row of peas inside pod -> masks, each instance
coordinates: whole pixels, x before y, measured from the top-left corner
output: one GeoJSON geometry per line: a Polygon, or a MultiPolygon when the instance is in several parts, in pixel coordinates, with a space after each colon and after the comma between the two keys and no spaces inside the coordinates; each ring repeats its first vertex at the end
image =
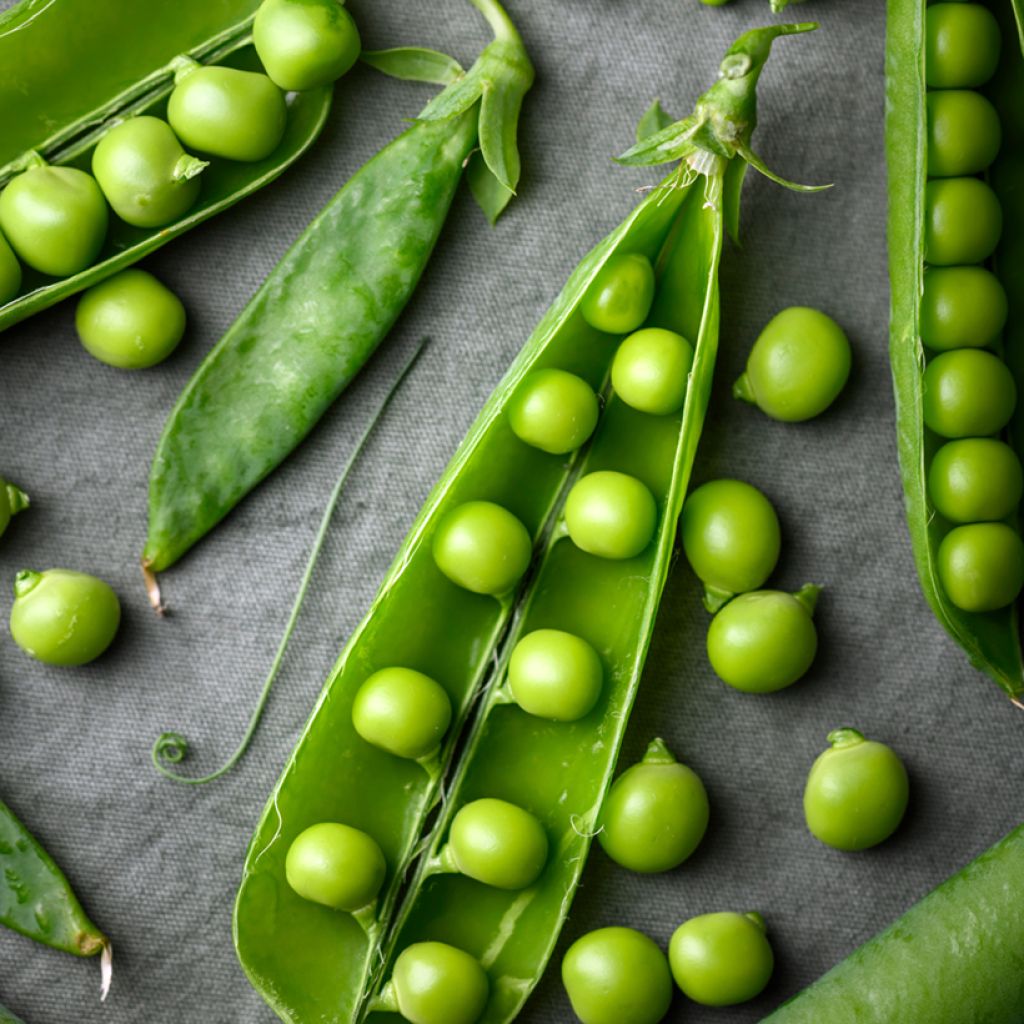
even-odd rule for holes
{"type": "MultiPolygon", "coordinates": [[[[288,116],[285,90],[308,90],[334,81],[350,68],[360,54],[359,33],[349,13],[336,2],[301,3],[296,0],[264,0],[253,23],[254,46],[266,72],[213,64],[203,65],[184,55],[171,62],[174,84],[166,101],[165,119],[146,112],[114,121],[89,148],[77,152],[70,164],[50,164],[33,151],[21,161],[21,169],[0,192],[0,306],[16,298],[24,287],[22,265],[48,278],[66,278],[90,268],[100,257],[108,237],[109,209],[130,229],[162,228],[182,219],[200,198],[202,176],[211,161],[188,154],[183,145],[212,159],[251,163],[263,161],[277,149],[286,131],[288,116]]],[[[126,248],[134,238],[119,238],[116,248],[126,248]]],[[[91,341],[86,346],[102,353],[104,343],[91,341]]]]}
{"type": "Polygon", "coordinates": [[[924,213],[925,267],[919,333],[928,355],[923,384],[923,416],[926,429],[927,495],[946,530],[937,550],[937,570],[945,594],[956,607],[969,612],[992,612],[1013,603],[1024,585],[1024,547],[1014,521],[1024,488],[1024,475],[1018,455],[1001,437],[1018,403],[1014,377],[1001,356],[1000,338],[1009,314],[1005,288],[985,263],[993,256],[1003,227],[1000,200],[983,177],[1000,151],[1002,128],[995,106],[978,90],[994,75],[999,59],[1002,33],[991,11],[976,3],[936,3],[926,10],[927,160],[924,213]]]}

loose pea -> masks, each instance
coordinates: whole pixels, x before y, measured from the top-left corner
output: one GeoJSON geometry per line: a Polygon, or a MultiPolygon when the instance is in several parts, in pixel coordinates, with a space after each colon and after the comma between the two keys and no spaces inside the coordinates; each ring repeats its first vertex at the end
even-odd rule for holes
{"type": "Polygon", "coordinates": [[[0,537],[2,537],[8,526],[12,517],[27,508],[30,503],[28,495],[19,488],[0,477],[0,537]]]}
{"type": "Polygon", "coordinates": [[[525,443],[552,454],[566,454],[579,448],[592,434],[598,420],[599,404],[593,389],[582,379],[565,371],[554,369],[546,369],[533,372],[524,379],[509,403],[507,413],[511,430],[525,443]]]}
{"type": "Polygon", "coordinates": [[[623,341],[615,355],[611,371],[613,389],[626,404],[640,411],[656,415],[672,414],[682,408],[687,390],[688,376],[694,355],[693,345],[678,333],[660,328],[646,328],[633,333],[623,341]]]}
{"type": "Polygon", "coordinates": [[[997,66],[1001,42],[999,27],[993,15],[983,5],[971,3],[938,3],[930,6],[926,13],[926,47],[925,74],[927,86],[934,89],[973,88],[984,84],[993,74],[997,66]]]}
{"type": "Polygon", "coordinates": [[[42,273],[59,277],[75,274],[92,264],[98,255],[105,239],[108,221],[107,206],[100,188],[93,176],[77,168],[45,165],[32,167],[10,181],[0,194],[0,228],[19,259],[25,264],[42,273]]]}
{"type": "Polygon", "coordinates": [[[1016,404],[1017,392],[1012,373],[1003,361],[990,352],[974,349],[963,349],[943,353],[930,361],[924,374],[923,411],[925,425],[939,436],[950,438],[978,437],[998,432],[1008,423],[1016,404]]]}
{"type": "Polygon", "coordinates": [[[526,529],[517,518],[501,506],[486,501],[470,501],[459,506],[447,514],[438,527],[433,543],[433,556],[440,570],[454,583],[476,593],[499,596],[509,592],[527,571],[532,554],[532,542],[526,529]]]}
{"type": "Polygon", "coordinates": [[[270,155],[280,142],[286,126],[287,109],[283,93],[266,75],[223,66],[184,66],[176,76],[176,84],[168,103],[168,119],[174,131],[186,145],[198,151],[237,161],[259,161],[270,155]]]}
{"type": "Polygon", "coordinates": [[[684,994],[695,1002],[709,1006],[728,1006],[748,1001],[758,995],[770,980],[774,967],[774,955],[765,933],[763,917],[755,913],[718,912],[697,916],[681,924],[672,936],[669,948],[669,960],[673,977],[684,994]]]}
{"type": "Polygon", "coordinates": [[[386,875],[386,862],[380,847],[373,838],[361,830],[337,822],[321,822],[308,827],[293,840],[286,856],[285,871],[288,884],[301,897],[337,910],[353,912],[369,905],[377,896],[386,875]]]}
{"type": "Polygon", "coordinates": [[[451,722],[451,703],[446,691],[433,679],[417,671],[402,667],[388,667],[373,673],[362,685],[355,696],[352,712],[353,724],[358,734],[369,743],[399,757],[414,760],[425,758],[436,752],[451,722]]]}
{"type": "Polygon", "coordinates": [[[571,722],[583,717],[593,709],[601,692],[603,673],[601,661],[593,647],[578,636],[554,629],[540,629],[527,634],[518,641],[511,655],[508,670],[508,684],[514,700],[527,713],[554,721],[571,722]]]}
{"type": "Polygon", "coordinates": [[[339,0],[264,0],[257,11],[253,25],[253,38],[257,53],[268,75],[277,86],[286,91],[301,91],[328,84],[342,77],[358,59],[361,47],[359,32],[352,17],[339,0]]]}
{"type": "Polygon", "coordinates": [[[128,269],[90,288],[79,301],[75,316],[76,330],[85,349],[99,361],[118,368],[134,370],[151,367],[166,359],[177,346],[184,334],[186,317],[182,302],[150,273],[137,269],[128,269]]]}
{"type": "Polygon", "coordinates": [[[792,685],[805,674],[813,662],[817,649],[817,636],[812,616],[819,591],[818,587],[809,585],[795,595],[771,590],[743,593],[725,605],[712,620],[707,637],[707,652],[713,670],[725,682],[736,689],[750,693],[774,692],[792,685]]]}
{"type": "Polygon", "coordinates": [[[931,91],[927,93],[928,139],[928,173],[930,177],[944,177],[976,174],[985,170],[995,159],[1001,144],[1001,123],[994,106],[978,92],[969,89],[931,91]]]}
{"type": "Polygon", "coordinates": [[[398,1010],[404,1019],[414,1024],[476,1024],[483,1012],[489,998],[489,982],[485,972],[477,960],[461,949],[441,942],[420,942],[407,947],[396,959],[387,994],[393,996],[398,1010]]]}
{"type": "Polygon", "coordinates": [[[790,307],[777,314],[764,328],[752,347],[744,374],[735,382],[733,396],[754,404],[772,418],[787,422],[803,421],[818,415],[830,406],[845,386],[850,371],[851,355],[848,339],[838,324],[824,313],[809,307],[790,307]]]}
{"type": "Polygon", "coordinates": [[[661,739],[655,739],[649,746],[643,760],[627,769],[613,784],[603,805],[600,820],[599,843],[611,859],[629,870],[644,873],[666,872],[683,863],[695,850],[705,834],[709,818],[708,797],[703,783],[693,770],[677,761],[661,739]]]}
{"type": "Polygon", "coordinates": [[[471,802],[460,809],[453,819],[447,849],[442,856],[445,863],[468,877],[503,890],[520,890],[532,885],[542,873],[548,857],[548,839],[541,823],[529,812],[511,803],[499,799],[485,798],[471,802]]]}
{"type": "Polygon", "coordinates": [[[978,178],[961,177],[928,181],[925,190],[925,256],[929,263],[942,266],[979,263],[991,256],[999,240],[1002,228],[1002,214],[999,202],[991,188],[978,178]]]}
{"type": "Polygon", "coordinates": [[[13,251],[1,233],[0,236],[0,306],[16,296],[21,287],[22,275],[21,267],[13,251]]]}
{"type": "Polygon", "coordinates": [[[1008,314],[1008,300],[1003,286],[994,274],[982,267],[961,266],[957,267],[929,268],[925,273],[920,315],[920,329],[923,343],[935,351],[988,346],[996,340],[1005,325],[1008,314]]]}
{"type": "Polygon", "coordinates": [[[1016,531],[1002,523],[974,523],[955,527],[943,539],[938,549],[937,560],[938,573],[946,595],[955,606],[970,612],[994,611],[1011,604],[1018,596],[1024,583],[1024,544],[1016,531]]]}
{"type": "Polygon", "coordinates": [[[625,559],[635,557],[647,547],[653,536],[657,519],[657,507],[654,497],[645,485],[634,477],[614,471],[598,471],[584,476],[573,485],[565,504],[565,519],[570,537],[581,550],[599,557],[611,559],[625,559]]]}
{"type": "Polygon", "coordinates": [[[1017,506],[1024,491],[1024,477],[1018,455],[1003,441],[985,438],[969,438],[946,442],[934,454],[928,475],[928,494],[936,510],[951,522],[960,523],[1000,520],[1009,515],[1017,506]]]}
{"type": "Polygon", "coordinates": [[[619,253],[611,256],[594,278],[583,297],[580,307],[582,315],[588,324],[601,331],[613,334],[626,334],[639,328],[648,315],[654,297],[655,279],[652,265],[644,255],[632,253],[619,253]]]}
{"type": "Polygon", "coordinates": [[[811,833],[827,846],[846,851],[862,850],[880,844],[895,831],[903,817],[908,803],[909,785],[905,767],[894,751],[883,743],[867,740],[858,730],[842,728],[829,733],[828,740],[831,746],[816,759],[809,774],[803,799],[806,822],[811,833]]]}
{"type": "Polygon", "coordinates": [[[105,582],[93,576],[69,570],[51,569],[41,573],[27,570],[17,573],[14,586],[15,599],[10,613],[10,631],[15,642],[32,657],[50,665],[83,665],[96,659],[109,647],[119,627],[121,612],[117,596],[105,582]]]}
{"type": "Polygon", "coordinates": [[[575,1014],[583,1024],[656,1024],[667,1014],[672,998],[672,980],[667,959],[659,947],[646,935],[627,927],[607,927],[584,934],[566,951],[561,970],[563,983],[575,1014]]]}
{"type": "Polygon", "coordinates": [[[686,500],[682,516],[682,538],[684,550],[692,569],[708,590],[708,604],[712,611],[724,596],[756,589],[764,583],[775,567],[781,546],[779,520],[770,502],[759,490],[742,481],[725,479],[709,482],[696,489],[686,500]]]}

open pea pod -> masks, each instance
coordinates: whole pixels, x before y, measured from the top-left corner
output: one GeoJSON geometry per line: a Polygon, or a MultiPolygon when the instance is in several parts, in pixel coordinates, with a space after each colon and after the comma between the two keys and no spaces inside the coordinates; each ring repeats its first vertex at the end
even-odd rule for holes
{"type": "MultiPolygon", "coordinates": [[[[0,188],[37,153],[48,162],[89,169],[93,148],[111,122],[136,114],[165,115],[167,98],[173,87],[173,60],[182,53],[202,62],[224,64],[247,70],[261,70],[251,39],[251,21],[259,0],[156,0],[140,5],[121,0],[25,0],[0,16],[0,188]]],[[[284,137],[270,156],[250,164],[216,159],[202,172],[199,199],[183,217],[159,229],[136,228],[112,216],[104,246],[93,265],[71,277],[53,278],[24,267],[20,292],[0,308],[0,331],[130,265],[188,229],[222,211],[277,177],[311,145],[324,126],[333,94],[330,86],[287,95],[288,115],[284,137]]]]}
{"type": "MultiPolygon", "coordinates": [[[[928,494],[928,469],[944,439],[925,426],[925,370],[938,353],[926,348],[921,337],[926,264],[926,183],[928,179],[928,124],[926,70],[926,0],[894,0],[888,5],[886,146],[889,181],[888,229],[891,294],[890,356],[895,391],[898,448],[910,537],[923,592],[940,623],[966,652],[972,664],[988,674],[1017,703],[1024,692],[1024,660],[1021,649],[1019,600],[998,610],[970,611],[957,606],[949,597],[940,576],[939,548],[953,525],[938,512],[928,494]]],[[[1002,147],[986,175],[1002,207],[1003,236],[990,267],[1002,281],[1009,301],[1009,316],[1000,341],[990,347],[1003,356],[1014,376],[1018,393],[1024,395],[1024,202],[1020,183],[1024,172],[1024,60],[1022,56],[1022,6],[1019,0],[985,0],[977,6],[986,7],[996,17],[1002,38],[1000,64],[995,76],[981,89],[997,110],[1002,127],[1002,147]]],[[[1024,451],[1020,405],[1004,436],[1020,455],[1024,451]]]]}
{"type": "Polygon", "coordinates": [[[755,119],[755,85],[775,37],[815,27],[786,25],[748,32],[725,55],[719,83],[702,97],[692,118],[657,130],[622,158],[641,166],[683,161],[613,232],[583,259],[481,412],[416,519],[364,620],[349,640],[271,797],[248,851],[234,919],[236,948],[248,976],[284,1021],[358,1021],[391,1011],[387,966],[415,935],[450,941],[478,958],[490,975],[490,997],[482,1021],[510,1020],[521,1007],[548,959],[573,894],[632,704],[674,545],[675,531],[710,392],[718,329],[718,267],[725,230],[735,224],[741,164],[761,165],[748,146],[755,119]],[[597,330],[580,307],[608,262],[629,255],[650,261],[658,284],[647,322],[685,333],[697,348],[682,409],[668,416],[647,416],[611,396],[591,442],[571,456],[550,454],[521,440],[510,424],[509,405],[529,374],[550,368],[568,371],[602,392],[622,335],[597,330]],[[537,814],[550,838],[551,854],[540,882],[514,894],[433,869],[453,810],[477,794],[503,797],[537,814]],[[503,637],[550,624],[589,640],[604,661],[605,686],[597,708],[575,724],[542,721],[509,704],[502,682],[503,637]],[[425,762],[399,759],[362,740],[352,723],[356,691],[372,673],[390,665],[414,668],[442,684],[455,712],[441,751],[425,762]],[[337,912],[298,897],[286,881],[286,856],[294,839],[312,824],[330,821],[360,828],[378,841],[387,863],[386,879],[375,903],[356,914],[337,912]],[[535,565],[515,588],[496,597],[463,589],[440,570],[432,548],[447,515],[474,500],[498,504],[520,519],[535,542],[535,565]],[[578,474],[603,469],[629,474],[649,488],[657,505],[658,526],[640,554],[618,562],[587,555],[567,538],[559,510],[578,474]],[[431,822],[446,774],[452,779],[435,824],[431,822]],[[401,907],[402,886],[420,853],[421,858],[401,907]]]}

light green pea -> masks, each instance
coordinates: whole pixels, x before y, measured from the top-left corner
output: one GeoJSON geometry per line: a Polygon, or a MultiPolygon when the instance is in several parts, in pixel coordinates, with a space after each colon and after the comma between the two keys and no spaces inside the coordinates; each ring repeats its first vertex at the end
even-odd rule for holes
{"type": "Polygon", "coordinates": [[[928,175],[933,178],[976,174],[986,170],[996,158],[1001,144],[1001,125],[999,116],[991,102],[979,93],[969,89],[928,91],[927,96],[928,132],[928,175]]]}
{"type": "Polygon", "coordinates": [[[1024,543],[1016,531],[1003,523],[991,522],[957,526],[944,537],[937,552],[937,569],[945,594],[954,605],[968,612],[985,612],[997,610],[1014,603],[1024,585],[1024,543]]]}
{"type": "Polygon", "coordinates": [[[668,415],[681,409],[685,400],[689,373],[694,357],[693,346],[678,333],[660,328],[646,328],[633,333],[624,340],[617,351],[612,365],[611,376],[613,389],[626,404],[640,411],[656,415],[668,415]]]}
{"type": "Polygon", "coordinates": [[[401,758],[418,760],[428,757],[437,751],[451,721],[451,704],[447,693],[436,681],[420,672],[405,667],[388,667],[374,673],[362,684],[354,699],[352,712],[353,724],[358,734],[369,743],[401,758]]]}
{"type": "Polygon", "coordinates": [[[938,3],[929,6],[926,13],[925,37],[926,45],[925,70],[926,84],[933,89],[949,89],[972,88],[982,85],[993,75],[997,66],[1001,42],[999,27],[992,13],[979,3],[938,3]]]}
{"type": "Polygon", "coordinates": [[[992,272],[982,267],[962,266],[956,267],[928,268],[925,273],[920,315],[920,329],[923,343],[933,350],[944,351],[967,347],[980,348],[990,345],[997,339],[1006,322],[1008,314],[1008,299],[1002,284],[992,272]]]}
{"type": "Polygon", "coordinates": [[[626,334],[639,328],[646,318],[652,304],[655,290],[655,275],[650,261],[644,255],[632,253],[618,253],[609,257],[589,286],[581,301],[580,309],[583,317],[591,326],[603,332],[614,334],[626,334]]]}
{"type": "Polygon", "coordinates": [[[548,840],[542,825],[534,815],[512,803],[494,798],[482,798],[467,804],[458,811],[452,822],[448,844],[442,854],[442,864],[487,885],[504,890],[520,890],[532,885],[542,873],[548,858],[548,840]]]}
{"type": "Polygon", "coordinates": [[[651,542],[657,522],[657,505],[649,489],[635,477],[614,471],[598,471],[584,476],[573,485],[566,501],[564,514],[569,536],[581,550],[599,557],[611,559],[627,559],[639,555],[651,542]]]}
{"type": "Polygon", "coordinates": [[[975,177],[932,179],[925,186],[925,258],[931,264],[941,266],[981,263],[992,255],[1000,238],[1002,227],[1002,213],[999,201],[989,185],[975,177]]]}
{"type": "Polygon", "coordinates": [[[475,1024],[481,1017],[488,1001],[490,988],[487,975],[478,961],[463,950],[442,942],[420,942],[409,946],[396,958],[391,979],[382,994],[381,1007],[399,1012],[411,1024],[475,1024]]]}
{"type": "Polygon", "coordinates": [[[959,523],[1000,520],[1011,514],[1016,508],[1024,491],[1024,475],[1018,455],[1005,442],[987,438],[969,438],[947,442],[935,452],[928,473],[927,487],[929,496],[936,510],[949,521],[959,523]]]}
{"type": "Polygon", "coordinates": [[[527,634],[518,641],[510,657],[508,672],[509,689],[517,704],[527,713],[554,721],[571,722],[583,717],[593,709],[601,693],[603,674],[601,660],[592,646],[578,636],[554,629],[540,629],[527,634]]]}
{"type": "Polygon", "coordinates": [[[322,822],[310,826],[296,837],[286,854],[285,873],[289,885],[300,897],[337,910],[353,912],[368,906],[376,897],[386,876],[386,862],[380,847],[373,838],[361,830],[337,822],[322,822]]]}
{"type": "Polygon", "coordinates": [[[939,436],[950,438],[981,437],[1001,431],[1009,421],[1016,405],[1017,391],[1012,373],[1003,361],[988,351],[968,348],[942,353],[929,362],[924,376],[923,411],[925,425],[939,436]]]}
{"type": "Polygon", "coordinates": [[[526,529],[518,519],[504,508],[491,502],[473,501],[462,504],[448,513],[438,527],[433,543],[433,556],[440,570],[454,583],[476,593],[500,596],[511,591],[527,570],[532,556],[532,542],[526,529]]]}
{"type": "Polygon", "coordinates": [[[543,369],[531,373],[524,378],[509,403],[507,413],[512,431],[525,443],[552,454],[566,454],[579,448],[591,435],[598,421],[599,405],[597,397],[590,385],[576,375],[557,369],[543,369]]]}

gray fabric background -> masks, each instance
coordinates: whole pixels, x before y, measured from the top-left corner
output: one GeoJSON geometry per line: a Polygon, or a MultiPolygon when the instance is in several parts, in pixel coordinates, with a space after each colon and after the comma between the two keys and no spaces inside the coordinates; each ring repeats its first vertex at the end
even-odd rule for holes
{"type": "MultiPolygon", "coordinates": [[[[62,566],[100,573],[124,600],[125,624],[113,650],[93,667],[59,671],[32,662],[9,641],[0,642],[0,791],[50,849],[116,947],[114,990],[104,1007],[97,1002],[98,969],[0,932],[0,998],[33,1024],[180,1022],[255,1024],[273,1019],[237,966],[230,939],[230,909],[249,833],[342,642],[363,613],[417,508],[495,383],[580,256],[624,215],[652,173],[615,168],[608,157],[629,145],[635,121],[656,94],[679,115],[713,79],[722,51],[742,29],[771,20],[766,0],[741,0],[722,10],[683,0],[508,0],[539,71],[520,129],[525,167],[521,196],[494,232],[462,193],[420,290],[386,346],[305,447],[163,582],[175,616],[161,622],[148,610],[136,563],[144,535],[148,462],[167,410],[198,362],[312,214],[425,100],[429,90],[356,70],[343,84],[320,144],[278,183],[167,247],[144,264],[184,297],[192,324],[180,351],[162,367],[134,375],[97,364],[76,343],[71,301],[9,331],[0,341],[0,469],[31,492],[34,503],[0,546],[0,616],[9,613],[9,582],[17,568],[62,566]],[[352,477],[268,714],[249,755],[231,777],[198,791],[171,786],[149,768],[149,744],[162,729],[178,727],[194,741],[193,771],[210,769],[235,744],[278,639],[327,493],[356,436],[414,342],[426,333],[435,339],[352,477]]],[[[670,579],[622,763],[633,761],[653,734],[662,735],[706,780],[714,812],[706,841],[685,868],[657,878],[630,876],[595,849],[560,948],[587,929],[618,922],[643,928],[664,944],[681,919],[715,909],[760,909],[767,917],[779,964],[769,991],[749,1006],[713,1012],[676,1000],[672,1021],[750,1023],[807,983],[1020,820],[1021,717],[936,625],[918,590],[902,515],[886,349],[887,293],[884,240],[883,5],[865,0],[816,0],[791,12],[823,22],[818,34],[781,40],[762,80],[758,148],[776,170],[802,180],[837,182],[827,195],[797,196],[751,174],[744,197],[744,249],[729,248],[722,273],[724,316],[716,393],[695,479],[731,474],[760,485],[778,505],[785,536],[776,585],[822,581],[821,654],[807,679],[770,698],[735,694],[713,678],[702,648],[707,623],[692,573],[681,563],[670,579]],[[819,846],[803,828],[800,796],[806,772],[832,726],[851,724],[896,746],[912,773],[913,807],[896,838],[874,851],[846,856],[819,846]],[[808,425],[776,425],[727,393],[760,326],[783,305],[820,305],[847,327],[856,355],[850,387],[832,411],[808,425]]],[[[483,23],[464,1],[350,0],[369,45],[434,44],[469,62],[486,39],[483,23]]],[[[554,961],[522,1018],[534,1024],[572,1020],[554,961]]]]}

